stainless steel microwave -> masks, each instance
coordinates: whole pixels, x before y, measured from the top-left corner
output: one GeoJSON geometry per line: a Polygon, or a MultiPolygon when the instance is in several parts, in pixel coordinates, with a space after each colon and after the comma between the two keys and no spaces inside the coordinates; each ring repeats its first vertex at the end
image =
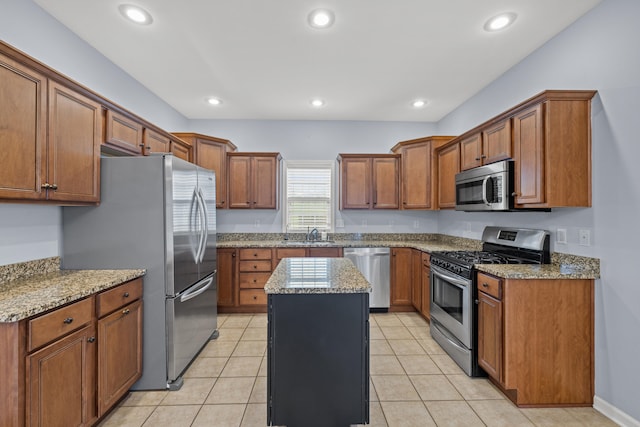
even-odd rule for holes
{"type": "Polygon", "coordinates": [[[470,169],[457,174],[455,178],[456,192],[456,205],[454,209],[464,211],[507,211],[513,209],[513,160],[502,161],[470,169]]]}

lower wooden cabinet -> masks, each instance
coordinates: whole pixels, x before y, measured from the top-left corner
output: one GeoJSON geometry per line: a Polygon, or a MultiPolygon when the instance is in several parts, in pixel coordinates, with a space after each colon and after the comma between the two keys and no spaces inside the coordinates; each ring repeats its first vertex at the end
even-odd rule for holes
{"type": "Polygon", "coordinates": [[[236,270],[237,260],[237,250],[234,248],[217,248],[217,263],[218,269],[217,273],[218,295],[218,308],[223,307],[234,307],[237,303],[235,288],[237,274],[236,270]]]}
{"type": "Polygon", "coordinates": [[[137,279],[37,316],[11,323],[0,323],[0,399],[3,403],[0,412],[0,427],[42,426],[77,427],[91,426],[123,397],[142,373],[142,279],[137,279]]]}
{"type": "Polygon", "coordinates": [[[25,426],[90,426],[97,418],[95,400],[96,380],[95,373],[97,345],[95,335],[95,326],[90,323],[80,329],[27,356],[25,365],[26,375],[25,410],[26,418],[25,426]]]}
{"type": "Polygon", "coordinates": [[[494,383],[518,406],[592,406],[594,393],[594,309],[593,280],[562,279],[501,279],[482,273],[478,273],[478,363],[487,372],[494,383]]]}
{"type": "Polygon", "coordinates": [[[421,256],[421,299],[422,299],[420,311],[424,318],[430,321],[430,298],[431,294],[430,287],[430,253],[422,253],[421,256]]]}
{"type": "Polygon", "coordinates": [[[416,311],[421,312],[422,304],[422,252],[417,249],[412,249],[412,291],[411,296],[412,304],[416,311]]]}
{"type": "Polygon", "coordinates": [[[391,248],[390,279],[390,294],[391,298],[390,305],[390,311],[413,311],[412,300],[412,248],[391,248]]]}

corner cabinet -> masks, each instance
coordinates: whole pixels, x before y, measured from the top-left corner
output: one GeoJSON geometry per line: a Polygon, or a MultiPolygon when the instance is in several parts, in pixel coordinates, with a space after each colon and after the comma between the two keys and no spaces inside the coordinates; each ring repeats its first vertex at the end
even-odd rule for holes
{"type": "Polygon", "coordinates": [[[215,171],[216,177],[216,207],[220,209],[228,207],[227,194],[227,153],[235,152],[237,148],[231,141],[201,134],[191,133],[173,133],[177,138],[190,144],[194,151],[193,162],[198,165],[207,169],[215,171]]]}
{"type": "Polygon", "coordinates": [[[281,157],[279,153],[235,153],[227,153],[228,189],[228,207],[234,209],[278,209],[278,191],[281,157]]]}
{"type": "Polygon", "coordinates": [[[594,307],[593,280],[567,279],[502,279],[478,272],[478,363],[487,373],[495,384],[518,406],[592,406],[594,393],[594,307]]]}
{"type": "Polygon", "coordinates": [[[0,105],[0,136],[4,158],[3,166],[0,170],[0,199],[56,201],[60,204],[93,203],[99,202],[99,165],[102,124],[102,106],[93,100],[2,53],[4,46],[0,44],[0,91],[3,95],[0,105]]]}
{"type": "Polygon", "coordinates": [[[401,155],[401,209],[410,210],[424,210],[433,209],[436,204],[434,197],[436,193],[434,187],[436,180],[432,173],[435,169],[434,150],[455,137],[451,136],[432,136],[429,137],[400,142],[392,148],[392,152],[401,155]]]}
{"type": "Polygon", "coordinates": [[[378,155],[360,154],[339,154],[338,158],[340,178],[340,209],[399,209],[400,205],[400,156],[396,154],[382,154],[378,155]]]}

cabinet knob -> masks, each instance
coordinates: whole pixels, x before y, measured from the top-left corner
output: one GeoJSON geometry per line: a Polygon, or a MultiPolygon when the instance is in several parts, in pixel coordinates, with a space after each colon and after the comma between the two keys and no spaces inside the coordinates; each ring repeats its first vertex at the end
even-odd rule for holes
{"type": "Polygon", "coordinates": [[[252,266],[255,268],[253,269],[257,269],[257,265],[252,266]]]}
{"type": "Polygon", "coordinates": [[[483,154],[482,156],[481,154],[481,158],[483,159],[487,158],[487,156],[483,154]]]}
{"type": "Polygon", "coordinates": [[[92,343],[96,341],[96,338],[92,336],[93,337],[90,337],[86,340],[90,343],[92,343]]]}
{"type": "Polygon", "coordinates": [[[45,183],[41,185],[41,188],[44,189],[48,189],[52,186],[50,184],[46,183],[45,183]]]}
{"type": "Polygon", "coordinates": [[[53,190],[57,190],[58,188],[57,184],[51,184],[49,188],[53,190]]]}
{"type": "Polygon", "coordinates": [[[122,311],[123,316],[124,315],[126,315],[130,314],[130,310],[128,309],[126,309],[122,311]]]}
{"type": "Polygon", "coordinates": [[[256,283],[258,281],[255,279],[253,279],[253,283],[256,283]]]}
{"type": "Polygon", "coordinates": [[[511,196],[515,197],[518,196],[518,193],[516,192],[513,192],[512,191],[511,196]]]}
{"type": "Polygon", "coordinates": [[[129,292],[125,292],[123,295],[124,298],[128,298],[130,296],[129,292]]]}
{"type": "Polygon", "coordinates": [[[253,298],[255,300],[257,300],[257,296],[254,295],[253,298]]]}
{"type": "Polygon", "coordinates": [[[475,160],[478,161],[480,160],[480,157],[476,157],[475,160]]]}
{"type": "Polygon", "coordinates": [[[63,320],[64,325],[65,324],[70,324],[72,323],[74,319],[71,317],[69,317],[63,320]]]}
{"type": "Polygon", "coordinates": [[[488,288],[490,286],[486,283],[482,283],[482,285],[484,288],[488,288]]]}

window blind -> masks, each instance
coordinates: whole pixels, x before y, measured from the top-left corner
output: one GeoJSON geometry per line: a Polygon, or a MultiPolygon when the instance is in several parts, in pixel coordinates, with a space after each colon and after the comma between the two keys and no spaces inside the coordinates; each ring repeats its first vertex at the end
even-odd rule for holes
{"type": "Polygon", "coordinates": [[[332,162],[319,162],[315,164],[300,162],[288,161],[286,168],[286,231],[293,232],[306,232],[310,229],[316,228],[320,231],[332,232],[332,176],[333,166],[332,162]]]}

